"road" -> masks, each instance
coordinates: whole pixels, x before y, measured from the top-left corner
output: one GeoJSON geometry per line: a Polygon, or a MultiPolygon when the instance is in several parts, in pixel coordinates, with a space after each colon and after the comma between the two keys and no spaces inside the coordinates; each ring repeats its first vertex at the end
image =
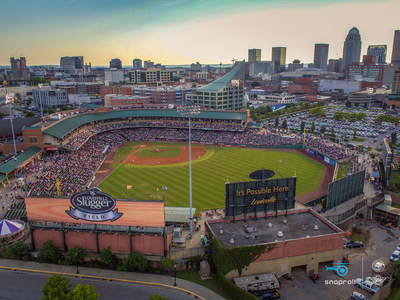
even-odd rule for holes
{"type": "MultiPolygon", "coordinates": [[[[151,297],[152,294],[157,294],[172,300],[185,300],[194,299],[193,297],[182,291],[151,285],[143,285],[127,283],[101,281],[95,280],[70,278],[73,288],[79,283],[84,284],[93,284],[96,288],[96,292],[100,295],[99,299],[124,299],[147,300],[151,297]]],[[[46,274],[30,273],[26,273],[3,270],[0,270],[0,299],[40,299],[42,295],[42,288],[50,275],[46,274]]]]}

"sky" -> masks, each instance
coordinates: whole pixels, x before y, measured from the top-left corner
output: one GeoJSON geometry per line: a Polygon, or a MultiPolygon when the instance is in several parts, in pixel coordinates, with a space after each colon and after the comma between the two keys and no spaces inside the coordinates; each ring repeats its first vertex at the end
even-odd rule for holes
{"type": "Polygon", "coordinates": [[[131,66],[134,58],[153,61],[169,65],[189,64],[197,61],[203,64],[231,63],[232,59],[247,60],[248,49],[255,48],[262,49],[262,60],[271,60],[271,47],[279,46],[287,47],[287,63],[299,58],[303,62],[308,63],[313,61],[314,43],[329,43],[329,59],[342,57],[343,45],[346,36],[352,27],[358,27],[362,41],[362,55],[366,54],[368,45],[375,44],[388,44],[387,62],[391,59],[394,30],[400,30],[399,14],[400,8],[400,0],[213,0],[12,0],[0,0],[0,6],[2,13],[2,30],[0,42],[0,65],[10,65],[10,57],[26,56],[28,65],[54,64],[58,66],[61,56],[83,55],[86,62],[91,62],[93,66],[107,66],[111,58],[120,58],[124,66],[131,66]]]}

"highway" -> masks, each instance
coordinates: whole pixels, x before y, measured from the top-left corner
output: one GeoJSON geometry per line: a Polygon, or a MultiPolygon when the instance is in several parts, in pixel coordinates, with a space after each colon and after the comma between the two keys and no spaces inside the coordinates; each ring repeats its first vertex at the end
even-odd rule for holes
{"type": "MultiPolygon", "coordinates": [[[[148,300],[153,293],[172,300],[185,300],[194,299],[194,297],[189,295],[185,292],[173,289],[150,285],[144,285],[118,282],[112,281],[113,282],[84,279],[78,279],[69,277],[71,281],[73,288],[79,283],[84,284],[82,285],[89,284],[96,286],[96,292],[100,295],[99,299],[125,299],[148,300]]],[[[48,274],[44,274],[14,271],[11,271],[0,269],[0,299],[41,299],[42,294],[41,290],[50,275],[48,274]]]]}

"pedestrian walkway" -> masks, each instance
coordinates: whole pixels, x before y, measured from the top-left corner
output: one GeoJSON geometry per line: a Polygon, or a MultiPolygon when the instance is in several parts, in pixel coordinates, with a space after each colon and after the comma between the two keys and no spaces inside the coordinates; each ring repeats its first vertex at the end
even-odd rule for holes
{"type": "MultiPolygon", "coordinates": [[[[36,272],[41,272],[51,274],[55,274],[59,273],[65,276],[94,277],[107,280],[112,280],[135,281],[143,284],[150,283],[167,286],[167,287],[174,288],[174,277],[152,274],[143,273],[125,272],[103,269],[79,267],[79,275],[76,274],[76,266],[70,266],[30,262],[15,260],[0,259],[0,268],[20,269],[29,270],[36,272]]],[[[177,278],[176,280],[177,288],[189,291],[207,300],[223,300],[224,298],[210,290],[202,286],[192,282],[177,278]]]]}

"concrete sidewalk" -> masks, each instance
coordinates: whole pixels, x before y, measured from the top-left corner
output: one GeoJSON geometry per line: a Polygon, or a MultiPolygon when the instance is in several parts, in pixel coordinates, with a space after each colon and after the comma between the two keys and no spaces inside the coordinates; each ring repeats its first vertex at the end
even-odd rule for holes
{"type": "MultiPolygon", "coordinates": [[[[83,277],[86,276],[91,276],[109,278],[144,282],[162,284],[170,286],[174,289],[174,277],[153,274],[115,271],[114,270],[100,269],[95,268],[79,267],[79,275],[83,277]]],[[[0,259],[0,267],[24,269],[46,272],[53,273],[62,273],[65,275],[76,276],[76,266],[69,266],[41,263],[33,262],[27,261],[29,262],[15,260],[0,259]]],[[[202,286],[192,282],[177,278],[177,287],[191,292],[208,300],[224,300],[224,298],[210,290],[202,286]]]]}

